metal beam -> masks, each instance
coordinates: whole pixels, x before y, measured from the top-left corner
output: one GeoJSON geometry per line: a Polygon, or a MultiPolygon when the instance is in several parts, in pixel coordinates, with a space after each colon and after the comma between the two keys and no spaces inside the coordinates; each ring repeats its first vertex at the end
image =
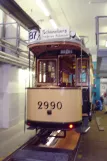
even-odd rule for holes
{"type": "Polygon", "coordinates": [[[26,11],[25,13],[23,9],[22,11],[22,8],[13,0],[0,0],[0,5],[12,15],[22,23],[29,29],[34,29],[34,28],[38,30],[40,29],[39,25],[27,14],[26,15],[26,11]]]}

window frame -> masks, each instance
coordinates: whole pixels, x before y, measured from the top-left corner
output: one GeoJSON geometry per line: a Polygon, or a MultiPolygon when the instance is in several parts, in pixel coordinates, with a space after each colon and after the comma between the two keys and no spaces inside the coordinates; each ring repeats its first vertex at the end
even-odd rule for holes
{"type": "MultiPolygon", "coordinates": [[[[68,56],[72,58],[73,57],[75,57],[74,60],[75,58],[75,64],[76,66],[76,54],[72,54],[74,53],[70,54],[62,54],[58,55],[58,84],[60,84],[60,57],[64,57],[68,56]]],[[[76,87],[77,82],[76,81],[78,80],[75,79],[75,86],[70,86],[72,87],[76,87]]],[[[75,70],[75,77],[76,79],[76,73],[77,75],[76,71],[76,67],[75,70]]],[[[67,88],[66,86],[65,88],[67,88]]]]}
{"type": "Polygon", "coordinates": [[[54,86],[55,84],[55,87],[58,83],[58,60],[56,59],[49,59],[51,58],[47,59],[49,58],[45,59],[46,58],[39,58],[41,59],[37,59],[37,67],[36,71],[37,75],[37,85],[49,86],[52,85],[54,86]],[[50,61],[48,60],[53,61],[55,61],[56,65],[56,82],[54,83],[40,82],[39,81],[39,61],[50,61]]]}
{"type": "Polygon", "coordinates": [[[80,82],[79,74],[80,75],[79,73],[81,69],[81,67],[79,71],[79,65],[78,61],[81,60],[81,58],[77,58],[77,62],[76,65],[77,63],[76,67],[77,65],[76,76],[76,82],[77,82],[76,86],[88,86],[89,82],[89,58],[82,58],[82,62],[84,60],[88,61],[87,62],[86,73],[86,82],[80,82]]]}

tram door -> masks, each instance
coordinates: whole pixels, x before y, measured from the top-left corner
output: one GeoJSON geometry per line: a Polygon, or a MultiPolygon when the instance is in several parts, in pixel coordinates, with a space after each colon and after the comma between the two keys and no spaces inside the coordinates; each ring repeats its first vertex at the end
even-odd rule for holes
{"type": "Polygon", "coordinates": [[[74,55],[59,55],[58,59],[59,71],[59,82],[60,86],[65,87],[70,87],[75,86],[75,77],[76,69],[75,71],[76,65],[76,56],[74,55]]]}
{"type": "Polygon", "coordinates": [[[89,88],[86,88],[82,89],[82,91],[83,105],[82,112],[85,113],[89,114],[90,110],[90,106],[89,97],[89,88]]]}

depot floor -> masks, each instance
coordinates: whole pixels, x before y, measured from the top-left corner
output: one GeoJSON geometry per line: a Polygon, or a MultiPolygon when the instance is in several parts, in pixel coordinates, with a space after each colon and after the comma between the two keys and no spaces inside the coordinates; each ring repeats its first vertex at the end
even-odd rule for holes
{"type": "Polygon", "coordinates": [[[76,161],[107,161],[107,114],[104,114],[104,111],[100,112],[101,111],[97,112],[96,112],[94,116],[93,120],[90,125],[91,125],[91,127],[90,131],[86,134],[82,135],[80,144],[77,157],[76,161]],[[96,123],[96,117],[100,119],[100,126],[104,127],[104,131],[99,131],[99,129],[96,123]]]}
{"type": "Polygon", "coordinates": [[[34,136],[35,135],[35,131],[33,131],[27,130],[25,134],[24,131],[24,124],[25,123],[21,122],[19,124],[15,126],[8,129],[0,129],[0,161],[2,160],[7,156],[17,149],[22,145],[28,140],[34,136]]]}
{"type": "MultiPolygon", "coordinates": [[[[87,134],[84,134],[81,136],[80,143],[78,150],[76,161],[107,161],[107,114],[104,114],[103,110],[102,112],[98,112],[94,114],[93,119],[90,125],[91,128],[90,129],[87,134]],[[100,119],[101,126],[105,127],[104,128],[104,131],[99,131],[98,127],[96,123],[96,117],[99,117],[100,119]]],[[[4,159],[7,156],[18,148],[28,140],[34,136],[35,135],[35,131],[26,131],[28,132],[24,133],[24,126],[22,121],[21,123],[16,126],[13,127],[5,130],[4,129],[0,129],[0,161],[4,159]]]]}

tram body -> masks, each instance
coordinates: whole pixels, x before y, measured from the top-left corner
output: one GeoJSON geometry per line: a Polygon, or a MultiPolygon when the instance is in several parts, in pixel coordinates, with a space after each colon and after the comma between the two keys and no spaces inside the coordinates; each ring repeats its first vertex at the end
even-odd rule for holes
{"type": "Polygon", "coordinates": [[[68,39],[64,41],[60,39],[60,41],[56,39],[54,41],[46,40],[41,41],[37,40],[36,42],[32,43],[28,46],[30,51],[34,52],[35,64],[36,64],[35,69],[35,78],[37,83],[32,87],[27,88],[27,123],[30,127],[39,129],[43,128],[56,130],[71,130],[69,129],[80,127],[82,123],[83,114],[88,114],[90,110],[91,88],[90,88],[93,83],[92,65],[91,56],[92,55],[88,54],[86,49],[81,42],[72,39],[68,40],[68,39]]]}
{"type": "Polygon", "coordinates": [[[36,127],[48,128],[65,129],[69,128],[69,125],[71,125],[71,123],[75,124],[75,125],[81,122],[82,118],[82,102],[81,89],[68,89],[54,88],[48,89],[50,88],[45,89],[41,89],[35,88],[37,89],[28,89],[28,96],[27,94],[28,100],[27,98],[28,104],[28,111],[27,119],[29,120],[28,122],[32,123],[36,127]],[[71,104],[74,107],[72,108],[71,109],[71,104]],[[35,108],[35,105],[37,105],[37,108],[35,108]],[[66,107],[68,108],[63,108],[66,107]]]}

